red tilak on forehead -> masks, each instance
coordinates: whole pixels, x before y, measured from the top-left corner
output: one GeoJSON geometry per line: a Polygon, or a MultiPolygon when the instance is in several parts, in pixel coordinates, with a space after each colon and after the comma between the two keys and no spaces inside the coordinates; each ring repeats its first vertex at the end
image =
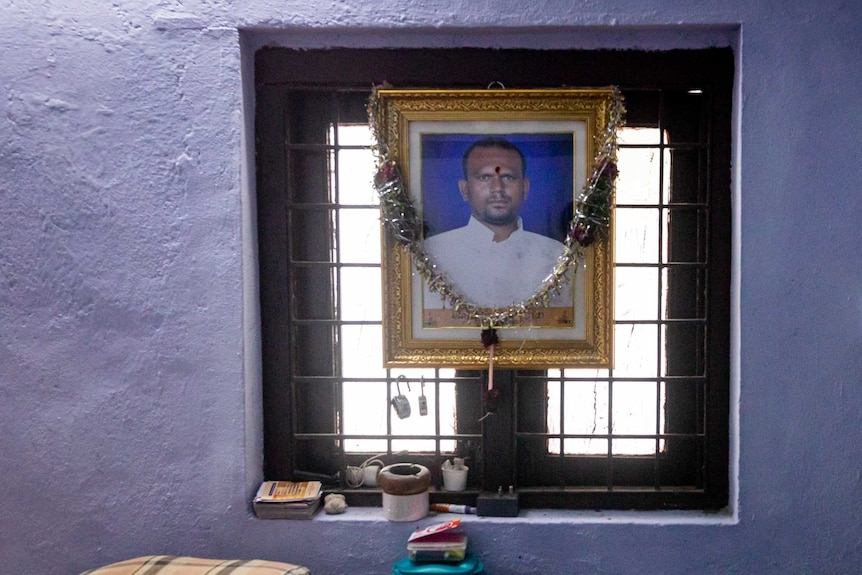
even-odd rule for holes
{"type": "Polygon", "coordinates": [[[501,169],[498,165],[495,169],[495,171],[498,175],[499,174],[501,169]]]}

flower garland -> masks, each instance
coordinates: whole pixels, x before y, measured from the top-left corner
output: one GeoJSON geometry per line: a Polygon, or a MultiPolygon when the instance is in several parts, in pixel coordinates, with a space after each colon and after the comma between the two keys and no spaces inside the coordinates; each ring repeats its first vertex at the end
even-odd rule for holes
{"type": "Polygon", "coordinates": [[[623,99],[618,89],[614,88],[608,123],[597,137],[597,152],[592,173],[576,199],[573,217],[569,224],[563,250],[554,268],[529,298],[506,308],[489,308],[475,305],[462,296],[424,250],[421,219],[404,185],[398,165],[392,157],[378,125],[378,101],[377,88],[373,91],[368,104],[369,124],[376,143],[374,150],[377,160],[374,184],[381,201],[382,219],[398,243],[407,250],[417,271],[427,282],[430,290],[438,293],[453,309],[473,323],[488,330],[499,327],[520,325],[535,309],[548,306],[551,298],[568,280],[568,270],[584,260],[584,249],[607,234],[610,222],[614,182],[618,174],[616,163],[616,136],[624,121],[623,99]]]}

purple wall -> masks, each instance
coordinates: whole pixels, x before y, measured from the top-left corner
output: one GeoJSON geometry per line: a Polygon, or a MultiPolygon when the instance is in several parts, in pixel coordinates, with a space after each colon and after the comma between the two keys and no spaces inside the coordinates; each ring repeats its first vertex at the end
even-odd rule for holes
{"type": "Polygon", "coordinates": [[[621,1],[405,0],[313,2],[262,0],[250,7],[205,1],[96,3],[7,1],[0,8],[0,366],[0,571],[9,575],[74,574],[107,562],[153,553],[265,558],[306,564],[318,575],[388,573],[415,525],[387,522],[379,510],[353,510],[338,519],[320,517],[312,522],[258,521],[247,504],[261,476],[258,336],[256,332],[250,60],[255,47],[271,42],[287,46],[452,46],[662,48],[734,45],[739,62],[735,137],[734,202],[733,508],[725,515],[646,513],[528,513],[515,520],[471,519],[466,530],[490,573],[852,573],[862,561],[862,251],[860,174],[862,7],[858,2],[621,1]]]}

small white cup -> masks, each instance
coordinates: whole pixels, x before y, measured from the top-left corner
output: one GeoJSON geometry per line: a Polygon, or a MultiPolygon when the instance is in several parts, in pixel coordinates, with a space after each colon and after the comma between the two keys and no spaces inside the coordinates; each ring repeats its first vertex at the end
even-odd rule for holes
{"type": "Polygon", "coordinates": [[[457,466],[450,468],[441,468],[444,489],[448,491],[462,491],[466,489],[468,472],[469,468],[465,466],[457,466]]]}
{"type": "Polygon", "coordinates": [[[379,465],[369,465],[363,468],[363,485],[367,487],[377,487],[377,477],[379,472],[381,468],[379,465]]]}

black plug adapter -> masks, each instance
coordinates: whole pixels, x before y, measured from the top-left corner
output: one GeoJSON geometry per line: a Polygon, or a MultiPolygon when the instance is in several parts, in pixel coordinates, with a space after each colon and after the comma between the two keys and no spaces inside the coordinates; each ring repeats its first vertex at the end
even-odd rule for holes
{"type": "Polygon", "coordinates": [[[501,517],[516,517],[519,513],[519,499],[512,486],[510,486],[508,492],[504,492],[501,485],[496,493],[487,491],[480,494],[477,498],[477,503],[476,512],[478,516],[501,517]]]}

